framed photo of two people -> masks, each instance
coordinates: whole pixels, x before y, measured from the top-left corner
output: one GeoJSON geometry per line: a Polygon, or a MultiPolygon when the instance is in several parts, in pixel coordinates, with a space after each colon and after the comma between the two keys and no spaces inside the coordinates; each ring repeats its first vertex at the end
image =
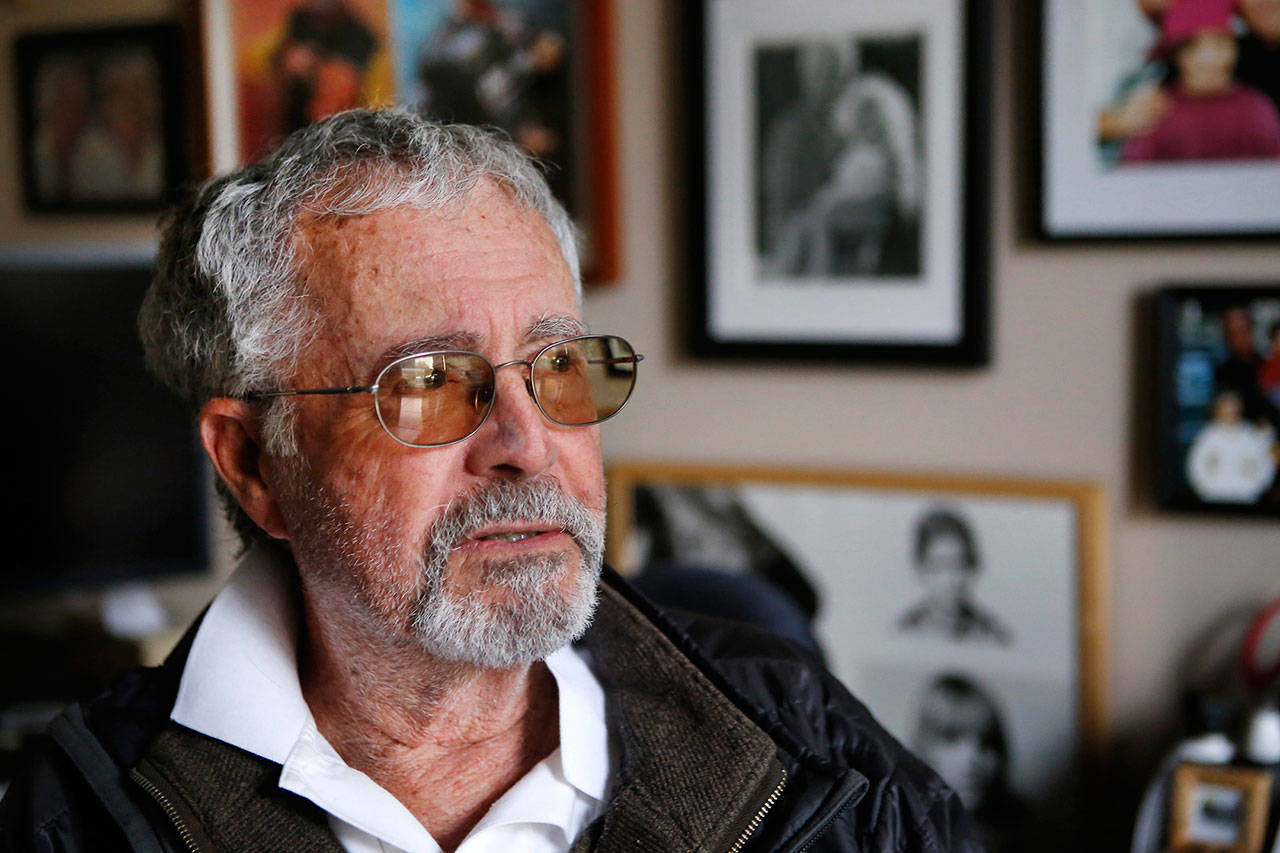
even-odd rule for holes
{"type": "Polygon", "coordinates": [[[610,561],[626,574],[639,572],[642,590],[707,571],[746,574],[786,592],[801,610],[815,612],[811,630],[830,668],[894,735],[924,758],[959,792],[992,850],[1023,849],[1020,839],[1065,836],[1083,763],[1099,755],[1106,736],[1106,648],[1105,501],[1101,488],[1092,484],[901,474],[790,470],[634,463],[610,466],[610,561]]]}
{"type": "Polygon", "coordinates": [[[906,4],[875,0],[693,0],[687,4],[690,163],[691,349],[697,356],[976,365],[988,360],[987,269],[990,3],[986,0],[916,0],[906,4]]]}

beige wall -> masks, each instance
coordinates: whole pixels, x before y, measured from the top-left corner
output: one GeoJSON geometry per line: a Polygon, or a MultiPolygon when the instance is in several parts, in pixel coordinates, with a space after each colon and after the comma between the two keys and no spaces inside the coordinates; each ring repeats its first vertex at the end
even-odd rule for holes
{"type": "MultiPolygon", "coordinates": [[[[1033,122],[1025,99],[1034,59],[1008,5],[1000,2],[996,43],[993,263],[993,366],[975,373],[842,367],[772,369],[690,362],[682,353],[677,324],[685,281],[682,201],[693,189],[678,182],[688,142],[681,135],[678,98],[683,72],[676,39],[675,0],[619,0],[616,4],[624,272],[617,284],[588,296],[587,314],[594,327],[627,335],[647,354],[641,387],[626,415],[604,428],[610,458],[748,462],[1091,479],[1105,484],[1110,500],[1112,605],[1110,620],[1114,722],[1118,734],[1151,743],[1151,724],[1166,722],[1173,714],[1178,665],[1193,636],[1230,606],[1280,592],[1277,563],[1280,529],[1274,524],[1172,517],[1153,510],[1143,482],[1146,414],[1146,357],[1139,351],[1135,300],[1160,282],[1254,280],[1280,277],[1280,251],[1275,243],[1187,243],[1156,245],[1046,245],[1028,241],[1015,223],[1027,165],[1020,150],[1033,122]]],[[[65,240],[138,242],[148,235],[146,220],[105,228],[76,221],[27,222],[17,212],[12,85],[0,85],[0,187],[0,231],[7,246],[65,240]]],[[[0,6],[0,74],[10,74],[9,33],[34,23],[145,18],[174,5],[160,0],[78,0],[56,4],[16,0],[16,7],[0,6]]]]}
{"type": "Polygon", "coordinates": [[[674,24],[662,20],[675,4],[651,0],[616,3],[625,268],[618,285],[588,297],[587,314],[594,327],[627,335],[646,355],[640,387],[626,414],[603,428],[610,457],[878,468],[1097,480],[1106,486],[1110,502],[1112,602],[1110,621],[1114,725],[1121,737],[1151,740],[1151,723],[1165,723],[1176,709],[1176,671],[1192,637],[1230,606],[1280,592],[1280,525],[1179,517],[1156,512],[1144,484],[1147,408],[1146,354],[1138,351],[1136,299],[1163,281],[1280,280],[1280,243],[1185,243],[1150,245],[1050,245],[1028,240],[1016,222],[1028,164],[1020,151],[1034,122],[1026,99],[1035,61],[1025,38],[1028,27],[1002,2],[998,6],[993,149],[994,207],[992,280],[994,362],[976,373],[839,367],[770,369],[694,362],[684,355],[676,321],[683,303],[682,200],[691,189],[676,181],[689,141],[681,138],[677,93],[684,80],[674,24]]]}

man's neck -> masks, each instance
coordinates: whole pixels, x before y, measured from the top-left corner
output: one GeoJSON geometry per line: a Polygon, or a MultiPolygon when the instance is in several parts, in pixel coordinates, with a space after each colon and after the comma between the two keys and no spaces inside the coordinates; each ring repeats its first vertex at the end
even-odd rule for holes
{"type": "Polygon", "coordinates": [[[360,630],[335,613],[318,614],[308,602],[299,668],[303,693],[318,728],[348,765],[361,771],[398,798],[414,814],[446,851],[454,849],[502,794],[559,745],[557,692],[554,678],[544,663],[503,669],[487,669],[440,660],[418,646],[381,644],[371,632],[360,630]]]}

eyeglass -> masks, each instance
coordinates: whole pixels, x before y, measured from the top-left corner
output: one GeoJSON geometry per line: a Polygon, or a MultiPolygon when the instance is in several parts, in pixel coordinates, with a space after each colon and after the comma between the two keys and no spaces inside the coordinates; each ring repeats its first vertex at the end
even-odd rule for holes
{"type": "Polygon", "coordinates": [[[371,394],[378,419],[387,433],[398,442],[413,447],[439,447],[462,441],[480,429],[492,410],[496,394],[496,371],[510,366],[527,366],[526,388],[543,415],[554,423],[567,426],[585,426],[608,420],[624,406],[634,389],[637,364],[643,359],[624,338],[610,335],[591,335],[571,338],[547,345],[528,360],[513,360],[495,366],[481,354],[467,351],[429,351],[408,355],[391,362],[379,372],[373,385],[252,392],[242,396],[246,400],[308,395],[371,394]]]}

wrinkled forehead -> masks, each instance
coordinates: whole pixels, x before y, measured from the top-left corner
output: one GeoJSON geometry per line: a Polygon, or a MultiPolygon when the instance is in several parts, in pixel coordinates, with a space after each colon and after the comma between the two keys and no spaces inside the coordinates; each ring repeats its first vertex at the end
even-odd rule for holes
{"type": "Polygon", "coordinates": [[[526,297],[561,297],[566,291],[575,302],[572,278],[553,234],[541,216],[495,191],[436,211],[402,206],[357,216],[325,216],[311,219],[298,229],[297,250],[305,293],[329,308],[374,308],[401,303],[406,307],[471,300],[484,295],[487,287],[517,292],[526,297]]]}
{"type": "Polygon", "coordinates": [[[486,341],[515,337],[541,316],[580,317],[573,279],[553,233],[540,215],[514,202],[501,190],[474,193],[467,203],[438,210],[398,207],[362,215],[313,217],[298,230],[296,248],[303,292],[319,319],[316,344],[360,352],[389,347],[418,337],[465,333],[486,341]]]}

